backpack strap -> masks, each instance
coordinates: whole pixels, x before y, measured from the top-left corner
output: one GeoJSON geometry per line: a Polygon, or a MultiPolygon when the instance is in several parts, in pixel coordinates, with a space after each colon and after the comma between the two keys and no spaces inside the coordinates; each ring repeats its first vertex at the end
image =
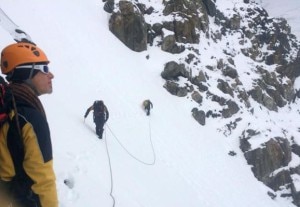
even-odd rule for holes
{"type": "Polygon", "coordinates": [[[17,127],[17,131],[19,135],[20,139],[22,139],[21,126],[20,128],[19,116],[16,104],[15,98],[13,92],[11,91],[12,104],[14,112],[15,112],[15,122],[17,127]]]}
{"type": "Polygon", "coordinates": [[[10,195],[14,197],[18,195],[17,197],[22,199],[27,197],[27,191],[23,189],[30,189],[30,187],[33,183],[26,173],[23,167],[23,163],[25,155],[25,151],[22,136],[20,133],[21,132],[20,127],[22,127],[27,123],[26,119],[21,116],[14,114],[13,117],[8,119],[9,124],[9,128],[7,134],[7,146],[11,156],[14,165],[15,173],[16,173],[11,182],[9,187],[10,195]]]}
{"type": "MultiPolygon", "coordinates": [[[[2,180],[0,183],[0,189],[1,193],[5,193],[7,197],[13,196],[16,189],[23,189],[17,184],[22,182],[14,182],[20,179],[23,179],[24,176],[27,176],[23,168],[23,162],[25,154],[20,125],[20,122],[18,113],[15,99],[12,91],[9,86],[1,76],[0,81],[0,125],[1,127],[4,123],[8,123],[9,127],[6,135],[7,137],[7,147],[10,153],[14,166],[16,174],[12,181],[7,182],[2,180]]],[[[21,125],[25,125],[25,121],[23,118],[21,125]]]]}
{"type": "Polygon", "coordinates": [[[16,173],[16,177],[19,173],[19,172],[24,171],[23,168],[22,164],[24,159],[24,155],[25,155],[23,142],[22,138],[20,134],[20,130],[19,128],[20,126],[24,126],[26,122],[24,119],[18,119],[18,121],[20,121],[23,123],[17,123],[17,116],[16,113],[13,118],[8,120],[9,124],[9,128],[7,134],[7,145],[11,155],[14,165],[16,173]]]}

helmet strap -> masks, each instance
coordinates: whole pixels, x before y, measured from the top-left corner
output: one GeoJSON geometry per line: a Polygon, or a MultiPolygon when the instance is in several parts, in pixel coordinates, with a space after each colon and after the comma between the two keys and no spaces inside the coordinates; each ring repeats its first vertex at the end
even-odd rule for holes
{"type": "Polygon", "coordinates": [[[32,70],[31,68],[30,73],[28,79],[31,79],[33,74],[35,63],[32,64],[32,70]]]}
{"type": "Polygon", "coordinates": [[[30,89],[31,87],[37,96],[38,96],[40,95],[36,88],[32,82],[32,78],[35,64],[34,62],[32,65],[31,71],[30,69],[30,73],[28,79],[24,81],[29,87],[30,85],[30,89]]]}

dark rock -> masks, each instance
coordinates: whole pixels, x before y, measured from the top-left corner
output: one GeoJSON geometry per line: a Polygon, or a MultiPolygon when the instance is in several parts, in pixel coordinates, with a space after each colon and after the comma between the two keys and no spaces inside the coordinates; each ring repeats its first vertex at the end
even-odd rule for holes
{"type": "Polygon", "coordinates": [[[169,92],[173,95],[180,96],[178,97],[183,97],[187,95],[188,91],[189,90],[185,87],[180,87],[179,84],[176,83],[171,81],[167,81],[164,85],[164,88],[166,88],[168,92],[169,92]]]}
{"type": "Polygon", "coordinates": [[[198,123],[202,125],[203,126],[204,126],[206,122],[205,121],[205,116],[206,118],[205,113],[205,112],[201,110],[196,109],[198,108],[193,108],[192,111],[192,115],[198,123]]]}
{"type": "Polygon", "coordinates": [[[110,31],[128,47],[134,51],[138,52],[143,51],[147,49],[147,27],[143,15],[139,13],[134,11],[134,6],[131,2],[125,1],[120,1],[119,3],[120,11],[112,14],[109,21],[109,27],[110,31]]]}
{"type": "Polygon", "coordinates": [[[236,69],[233,68],[229,66],[226,66],[222,71],[225,77],[226,76],[227,76],[233,79],[237,78],[238,74],[236,70],[236,69]]]}
{"type": "Polygon", "coordinates": [[[162,47],[161,45],[162,50],[173,54],[177,54],[182,53],[185,49],[186,48],[182,45],[178,45],[176,42],[175,37],[174,35],[169,35],[165,37],[164,36],[162,43],[162,47]]]}
{"type": "Polygon", "coordinates": [[[211,0],[203,0],[203,2],[207,11],[208,15],[213,16],[211,17],[215,16],[216,11],[216,7],[213,1],[211,0]]]}
{"type": "Polygon", "coordinates": [[[195,91],[194,91],[191,96],[192,96],[192,99],[196,102],[200,104],[202,103],[203,99],[203,98],[200,94],[199,92],[195,91]]]}
{"type": "Polygon", "coordinates": [[[217,86],[223,93],[228,94],[233,97],[234,97],[233,91],[229,85],[228,83],[221,79],[218,79],[218,84],[217,86]]]}
{"type": "Polygon", "coordinates": [[[272,178],[270,178],[270,174],[279,168],[287,166],[291,159],[291,150],[288,139],[277,138],[271,139],[265,143],[265,148],[259,148],[249,151],[245,153],[245,157],[249,165],[253,165],[252,170],[257,179],[267,184],[271,185],[272,181],[272,178]]]}
{"type": "Polygon", "coordinates": [[[226,118],[232,117],[235,114],[239,111],[239,107],[234,101],[230,100],[225,104],[227,104],[227,108],[222,110],[222,112],[221,112],[223,117],[226,118]]]}
{"type": "Polygon", "coordinates": [[[178,80],[180,76],[185,77],[187,78],[189,75],[185,68],[184,64],[179,64],[174,61],[172,61],[167,63],[166,62],[164,70],[161,74],[162,78],[164,78],[166,80],[178,80]]]}

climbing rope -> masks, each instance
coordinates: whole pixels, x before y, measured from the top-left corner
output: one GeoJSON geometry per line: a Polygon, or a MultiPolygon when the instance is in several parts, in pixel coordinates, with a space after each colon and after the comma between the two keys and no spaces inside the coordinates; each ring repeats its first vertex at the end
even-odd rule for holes
{"type": "Polygon", "coordinates": [[[108,148],[107,140],[106,135],[106,129],[105,131],[105,136],[104,141],[105,139],[106,150],[108,158],[109,165],[110,171],[110,178],[111,184],[110,195],[113,201],[113,207],[115,207],[115,199],[112,193],[113,193],[113,180],[112,169],[110,156],[108,148]]]}
{"type": "Polygon", "coordinates": [[[135,156],[126,149],[123,144],[122,144],[114,133],[112,129],[111,131],[111,129],[107,124],[107,127],[113,136],[117,141],[120,145],[127,153],[129,155],[134,159],[143,164],[148,165],[154,165],[156,161],[156,155],[154,150],[153,141],[152,143],[151,129],[150,118],[148,123],[149,129],[149,138],[151,146],[153,157],[153,161],[148,163],[143,161],[135,156]]]}
{"type": "MultiPolygon", "coordinates": [[[[156,157],[152,140],[151,129],[151,127],[150,118],[148,123],[149,131],[149,137],[153,154],[153,161],[150,163],[145,162],[139,159],[130,153],[119,140],[107,124],[105,124],[105,128],[107,127],[112,134],[113,136],[118,142],[125,151],[133,158],[139,162],[146,165],[154,165],[156,161],[156,157]]],[[[113,195],[113,176],[111,160],[109,151],[108,147],[107,140],[106,130],[104,130],[104,137],[106,149],[110,171],[110,180],[111,184],[110,195],[113,201],[113,207],[115,207],[115,199],[113,195]]]]}

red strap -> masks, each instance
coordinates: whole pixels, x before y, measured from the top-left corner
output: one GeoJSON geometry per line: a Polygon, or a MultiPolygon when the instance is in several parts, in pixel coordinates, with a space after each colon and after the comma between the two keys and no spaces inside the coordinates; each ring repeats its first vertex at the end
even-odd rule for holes
{"type": "Polygon", "coordinates": [[[0,95],[1,93],[0,101],[2,103],[0,103],[2,107],[4,104],[4,100],[5,92],[5,88],[3,84],[0,84],[0,95]]]}

